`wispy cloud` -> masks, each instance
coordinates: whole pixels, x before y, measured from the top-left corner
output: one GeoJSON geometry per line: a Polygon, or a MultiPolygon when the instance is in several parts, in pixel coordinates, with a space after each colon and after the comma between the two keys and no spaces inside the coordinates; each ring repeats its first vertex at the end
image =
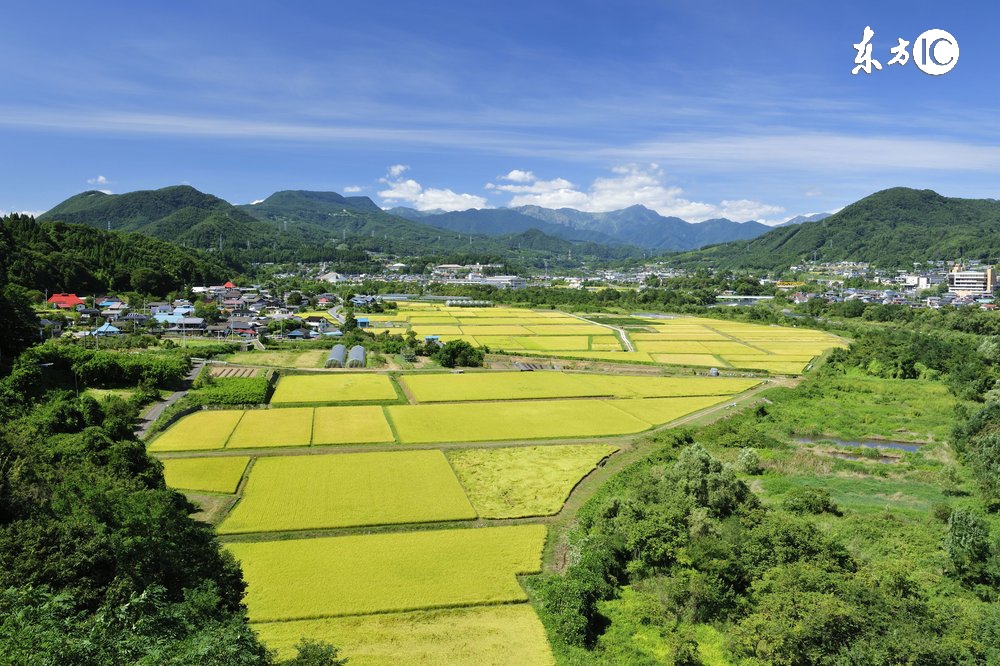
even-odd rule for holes
{"type": "Polygon", "coordinates": [[[354,185],[348,185],[343,188],[344,193],[351,194],[355,194],[360,192],[364,189],[360,186],[354,185]]]}

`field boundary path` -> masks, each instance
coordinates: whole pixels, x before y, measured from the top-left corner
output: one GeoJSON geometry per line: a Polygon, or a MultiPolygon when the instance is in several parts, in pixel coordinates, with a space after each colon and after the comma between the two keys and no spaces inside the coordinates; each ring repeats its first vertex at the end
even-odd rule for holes
{"type": "Polygon", "coordinates": [[[204,360],[193,361],[191,369],[183,381],[181,389],[172,393],[165,399],[155,403],[141,415],[134,430],[136,437],[140,439],[144,438],[151,426],[167,408],[185,396],[204,367],[204,360]]]}
{"type": "Polygon", "coordinates": [[[636,350],[633,345],[624,328],[620,328],[614,326],[593,321],[577,314],[566,312],[566,315],[579,319],[584,322],[589,324],[603,327],[612,330],[621,341],[625,347],[627,352],[635,352],[636,350]]]}

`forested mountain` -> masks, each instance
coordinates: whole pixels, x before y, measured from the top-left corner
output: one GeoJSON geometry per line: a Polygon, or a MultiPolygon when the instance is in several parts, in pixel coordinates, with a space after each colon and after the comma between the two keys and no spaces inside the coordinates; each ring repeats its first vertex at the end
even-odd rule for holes
{"type": "Polygon", "coordinates": [[[281,191],[256,204],[237,206],[188,186],[178,186],[111,196],[94,190],[72,197],[41,216],[42,221],[57,221],[140,233],[212,252],[221,263],[237,269],[253,262],[282,261],[331,261],[343,271],[368,272],[379,269],[368,253],[387,253],[420,260],[414,263],[441,261],[461,262],[470,261],[503,262],[514,265],[568,262],[568,257],[602,260],[642,256],[639,248],[622,246],[611,248],[590,242],[600,235],[582,233],[581,244],[558,239],[540,244],[534,235],[527,244],[523,238],[511,237],[531,228],[506,229],[503,234],[460,233],[401,218],[381,210],[368,197],[344,197],[333,192],[281,191]]]}
{"type": "Polygon", "coordinates": [[[500,235],[535,228],[549,235],[576,241],[631,244],[650,249],[667,250],[687,250],[725,241],[753,238],[768,231],[771,227],[752,221],[740,223],[723,218],[714,219],[699,223],[690,223],[676,217],[665,217],[639,204],[625,209],[599,213],[585,212],[569,208],[551,209],[535,206],[525,206],[514,208],[478,209],[450,212],[417,211],[406,208],[391,209],[395,214],[430,225],[470,233],[500,235]]]}
{"type": "MultiPolygon", "coordinates": [[[[407,208],[393,208],[397,215],[439,228],[470,234],[481,234],[494,236],[525,232],[533,228],[548,235],[571,241],[593,242],[608,244],[623,244],[624,241],[603,232],[548,222],[542,219],[524,214],[516,210],[507,208],[487,209],[472,209],[461,211],[427,213],[407,208]]],[[[642,245],[636,242],[631,244],[642,245]]]]}
{"type": "Polygon", "coordinates": [[[72,291],[82,293],[109,290],[133,291],[162,294],[189,285],[221,282],[231,275],[231,270],[208,254],[142,235],[103,231],[80,225],[37,221],[26,215],[11,215],[0,219],[0,275],[10,282],[28,288],[53,291],[72,291]]]}
{"type": "Polygon", "coordinates": [[[868,262],[883,267],[906,267],[915,262],[964,258],[995,261],[1000,254],[1000,202],[989,199],[965,199],[944,197],[933,191],[899,187],[877,192],[820,221],[778,228],[750,241],[727,243],[679,255],[672,260],[682,266],[708,265],[726,268],[777,269],[807,260],[868,262]]]}

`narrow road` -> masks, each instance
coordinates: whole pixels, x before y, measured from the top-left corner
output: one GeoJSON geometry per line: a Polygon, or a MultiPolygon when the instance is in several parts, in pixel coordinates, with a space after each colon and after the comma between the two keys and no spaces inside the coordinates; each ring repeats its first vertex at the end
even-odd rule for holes
{"type": "Polygon", "coordinates": [[[153,422],[171,405],[183,397],[190,389],[198,375],[204,366],[202,361],[198,361],[193,363],[190,371],[183,382],[181,390],[175,391],[163,400],[155,403],[141,415],[136,424],[135,431],[136,437],[141,439],[145,436],[153,422]]]}
{"type": "Polygon", "coordinates": [[[564,314],[574,317],[588,324],[600,326],[612,330],[621,341],[627,352],[634,352],[636,351],[624,328],[620,328],[605,324],[598,323],[576,314],[567,312],[564,312],[564,314]]]}

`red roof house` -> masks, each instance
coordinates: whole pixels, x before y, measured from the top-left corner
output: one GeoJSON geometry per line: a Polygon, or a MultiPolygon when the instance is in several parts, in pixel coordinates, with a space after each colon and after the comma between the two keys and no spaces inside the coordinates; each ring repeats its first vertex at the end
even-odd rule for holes
{"type": "Polygon", "coordinates": [[[236,287],[236,286],[233,282],[229,281],[227,281],[223,286],[228,289],[232,289],[236,287]]]}
{"type": "Polygon", "coordinates": [[[48,299],[48,303],[54,305],[58,308],[67,309],[72,309],[80,305],[85,305],[84,301],[74,294],[61,293],[59,294],[54,294],[48,299]]]}

